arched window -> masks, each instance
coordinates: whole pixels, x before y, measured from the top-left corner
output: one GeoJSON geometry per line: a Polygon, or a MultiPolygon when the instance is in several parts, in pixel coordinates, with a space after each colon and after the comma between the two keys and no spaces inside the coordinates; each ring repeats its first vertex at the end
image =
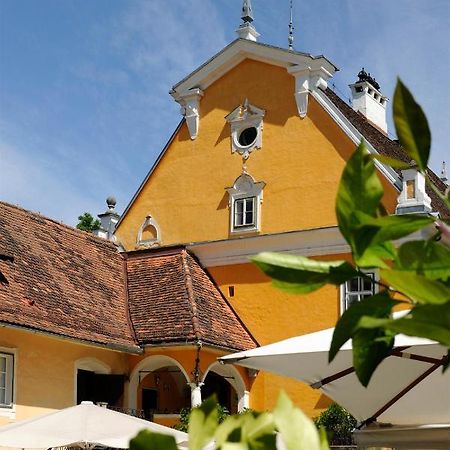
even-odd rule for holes
{"type": "Polygon", "coordinates": [[[152,246],[157,245],[161,242],[161,232],[158,224],[154,218],[149,214],[145,219],[138,233],[137,240],[138,246],[144,246],[148,247],[152,246]]]}
{"type": "Polygon", "coordinates": [[[261,218],[261,206],[263,195],[264,182],[257,182],[248,174],[244,172],[235,181],[233,187],[227,188],[229,196],[230,218],[230,229],[231,233],[255,232],[260,230],[261,218]]]}

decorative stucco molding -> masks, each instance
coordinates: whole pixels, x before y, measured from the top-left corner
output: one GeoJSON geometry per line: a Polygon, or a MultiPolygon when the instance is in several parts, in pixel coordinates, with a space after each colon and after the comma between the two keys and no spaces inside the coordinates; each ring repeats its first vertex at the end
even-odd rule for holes
{"type": "Polygon", "coordinates": [[[150,247],[159,244],[161,241],[161,231],[159,226],[155,219],[149,214],[145,219],[138,232],[137,239],[137,245],[140,246],[150,247]],[[155,238],[151,239],[143,239],[144,230],[149,227],[154,229],[155,238]]]}
{"type": "Polygon", "coordinates": [[[225,118],[231,127],[231,147],[232,153],[237,152],[245,158],[246,160],[255,148],[258,149],[262,147],[262,140],[263,118],[265,115],[265,110],[259,108],[249,103],[247,98],[243,103],[236,108],[229,114],[225,118]],[[240,136],[243,131],[250,128],[255,128],[256,132],[255,139],[247,145],[242,144],[240,141],[240,136]]]}
{"type": "Polygon", "coordinates": [[[301,118],[303,118],[307,115],[308,105],[308,97],[310,92],[319,88],[323,89],[327,89],[327,80],[333,75],[323,67],[316,69],[312,69],[311,67],[302,65],[295,65],[288,68],[288,73],[295,77],[295,90],[294,94],[297,105],[298,113],[301,118]]]}
{"type": "Polygon", "coordinates": [[[192,88],[180,94],[173,92],[172,94],[177,102],[181,105],[181,114],[185,117],[190,136],[192,140],[195,140],[198,135],[199,128],[200,106],[200,101],[204,94],[202,90],[198,88],[192,88]]]}

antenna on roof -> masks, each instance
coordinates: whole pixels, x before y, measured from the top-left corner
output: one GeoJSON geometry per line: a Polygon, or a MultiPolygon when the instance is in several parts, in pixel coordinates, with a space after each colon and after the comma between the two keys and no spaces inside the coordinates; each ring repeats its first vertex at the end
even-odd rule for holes
{"type": "Polygon", "coordinates": [[[289,29],[288,42],[289,46],[289,50],[293,50],[294,35],[293,34],[294,30],[293,21],[293,0],[290,0],[290,16],[289,29]]]}

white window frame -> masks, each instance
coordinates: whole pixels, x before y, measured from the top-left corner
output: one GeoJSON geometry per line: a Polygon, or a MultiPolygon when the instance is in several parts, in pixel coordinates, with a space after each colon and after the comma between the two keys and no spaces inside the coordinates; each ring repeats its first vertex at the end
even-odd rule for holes
{"type": "Polygon", "coordinates": [[[9,400],[9,404],[0,404],[0,416],[14,419],[16,412],[16,385],[17,363],[17,350],[12,348],[0,347],[0,357],[6,357],[6,389],[7,397],[9,400]]]}
{"type": "Polygon", "coordinates": [[[257,182],[248,174],[244,172],[236,179],[233,187],[226,189],[229,195],[230,221],[230,234],[241,234],[261,231],[260,230],[261,220],[261,207],[263,195],[264,182],[257,182]],[[254,216],[253,224],[249,225],[236,225],[235,216],[236,218],[236,201],[253,198],[253,218],[254,216]]]}
{"type": "Polygon", "coordinates": [[[233,227],[236,229],[240,228],[244,228],[255,227],[256,223],[256,201],[257,201],[256,197],[252,196],[253,197],[247,197],[236,199],[234,199],[234,206],[233,210],[234,214],[234,220],[233,227]],[[246,217],[248,213],[247,206],[247,201],[251,200],[252,206],[251,210],[252,214],[252,219],[250,223],[246,223],[246,217]],[[242,224],[237,224],[237,218],[238,216],[237,205],[242,202],[243,207],[242,210],[242,224]]]}
{"type": "Polygon", "coordinates": [[[245,158],[246,160],[254,149],[260,149],[262,146],[262,139],[263,119],[266,111],[249,103],[247,98],[242,104],[237,107],[229,114],[225,118],[231,127],[231,149],[232,153],[237,152],[245,158]],[[256,138],[249,144],[245,146],[241,145],[239,141],[239,138],[242,132],[248,128],[256,128],[256,138]]]}
{"type": "MultiPolygon", "coordinates": [[[[342,315],[347,309],[347,298],[349,294],[347,288],[347,284],[351,281],[349,280],[340,286],[340,314],[342,315]]],[[[371,296],[379,292],[379,284],[375,283],[379,281],[379,274],[378,270],[374,269],[372,270],[362,270],[362,272],[368,275],[373,274],[374,283],[373,284],[373,293],[370,293],[371,296]]],[[[362,290],[352,291],[351,294],[360,296],[369,294],[369,291],[362,290]]],[[[356,278],[362,278],[361,276],[356,278]]],[[[360,299],[357,300],[360,301],[360,299]]]]}

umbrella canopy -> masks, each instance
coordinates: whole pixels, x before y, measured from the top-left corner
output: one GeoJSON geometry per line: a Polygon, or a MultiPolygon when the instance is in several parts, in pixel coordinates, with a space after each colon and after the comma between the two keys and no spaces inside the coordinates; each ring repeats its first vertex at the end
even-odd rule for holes
{"type": "Polygon", "coordinates": [[[334,329],[327,329],[318,332],[292,338],[251,350],[233,354],[220,358],[221,363],[235,363],[245,367],[272,372],[304,381],[314,388],[320,388],[325,394],[344,407],[361,423],[368,423],[374,420],[404,425],[437,423],[450,423],[450,369],[443,375],[441,366],[447,352],[446,348],[430,340],[398,335],[396,339],[396,346],[391,356],[384,360],[376,370],[367,388],[362,386],[355,375],[352,365],[352,349],[350,341],[346,343],[331,364],[328,364],[328,354],[334,329]]]}
{"type": "Polygon", "coordinates": [[[90,402],[82,402],[81,404],[48,414],[0,427],[0,446],[22,448],[45,448],[77,445],[87,448],[95,444],[118,448],[128,448],[129,442],[139,431],[145,429],[155,432],[173,436],[178,444],[187,443],[187,434],[170,428],[97,406],[90,402]]]}

